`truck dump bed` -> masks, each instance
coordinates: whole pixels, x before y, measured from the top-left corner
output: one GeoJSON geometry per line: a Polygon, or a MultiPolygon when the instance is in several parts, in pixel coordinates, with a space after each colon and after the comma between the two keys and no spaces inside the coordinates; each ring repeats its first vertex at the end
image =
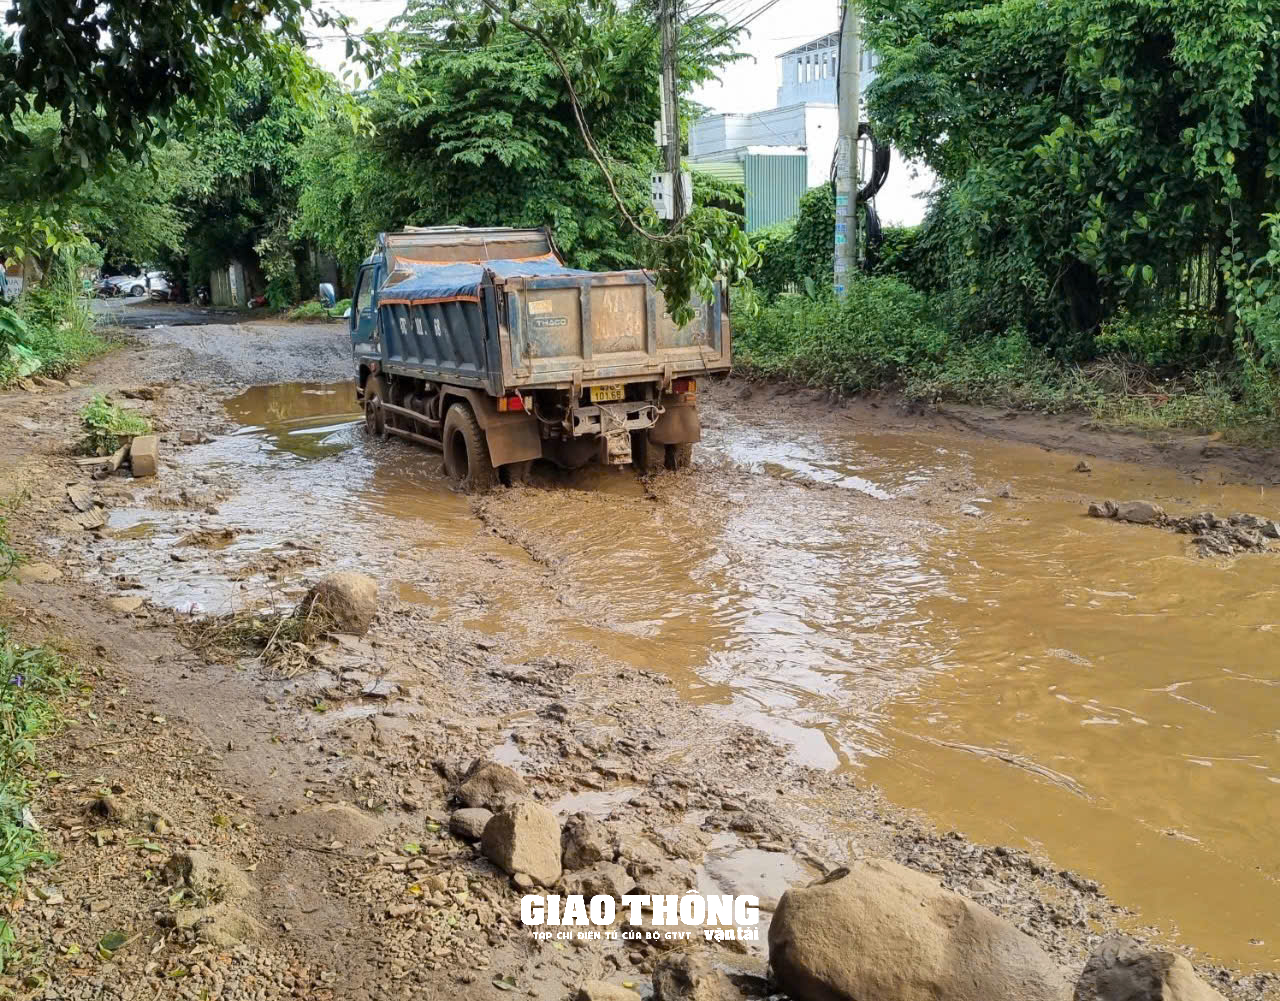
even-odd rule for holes
{"type": "Polygon", "coordinates": [[[669,381],[674,375],[693,375],[728,370],[730,359],[727,301],[718,286],[716,303],[699,307],[693,323],[681,328],[674,324],[649,276],[641,271],[594,273],[565,268],[545,234],[538,231],[432,231],[387,236],[385,247],[387,274],[377,296],[383,363],[391,371],[485,389],[496,396],[518,389],[564,388],[596,382],[669,381]]]}

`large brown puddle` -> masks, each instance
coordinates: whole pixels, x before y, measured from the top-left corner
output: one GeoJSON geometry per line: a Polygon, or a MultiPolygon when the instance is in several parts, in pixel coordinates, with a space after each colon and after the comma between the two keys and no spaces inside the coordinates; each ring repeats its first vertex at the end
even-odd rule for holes
{"type": "Polygon", "coordinates": [[[227,404],[243,431],[190,452],[182,461],[240,476],[239,489],[211,516],[160,511],[131,512],[112,521],[121,534],[143,530],[175,541],[195,523],[254,527],[220,552],[176,569],[131,540],[120,542],[119,559],[145,579],[154,597],[178,605],[194,599],[210,610],[282,584],[269,574],[228,579],[228,570],[294,543],[322,550],[325,565],[364,566],[443,620],[502,633],[518,655],[591,652],[670,674],[685,695],[788,740],[802,760],[874,781],[895,801],[980,840],[1039,848],[1060,864],[1098,878],[1114,899],[1223,961],[1249,968],[1280,968],[1280,601],[1280,556],[1252,555],[1228,563],[1197,559],[1176,534],[1083,518],[1084,502],[1094,497],[1149,498],[1172,510],[1280,511],[1259,491],[1199,485],[1172,473],[1097,461],[1088,477],[1070,471],[1078,457],[951,436],[819,429],[713,408],[694,473],[660,478],[650,491],[626,470],[595,470],[475,501],[449,490],[434,453],[402,443],[365,442],[349,385],[261,387],[227,404]],[[984,517],[963,517],[948,496],[975,504],[984,517]]]}

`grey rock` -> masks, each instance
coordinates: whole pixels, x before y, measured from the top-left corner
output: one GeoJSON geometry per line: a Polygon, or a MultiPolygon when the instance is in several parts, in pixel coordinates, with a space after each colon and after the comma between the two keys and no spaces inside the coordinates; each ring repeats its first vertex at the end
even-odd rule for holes
{"type": "Polygon", "coordinates": [[[1067,1001],[1071,985],[1052,959],[1029,937],[981,905],[941,887],[937,880],[887,860],[864,860],[809,886],[789,889],[781,898],[769,929],[769,959],[781,991],[797,1001],[995,1001],[1067,1001]]]}
{"type": "Polygon", "coordinates": [[[482,837],[485,828],[494,814],[490,810],[483,808],[464,808],[454,812],[450,818],[450,832],[464,840],[477,841],[482,837]]]}
{"type": "Polygon", "coordinates": [[[678,952],[661,958],[656,965],[653,973],[654,1001],[740,1001],[741,996],[725,974],[712,968],[699,956],[685,952],[678,952]]]}
{"type": "Polygon", "coordinates": [[[585,813],[580,812],[570,816],[565,823],[561,838],[562,864],[566,870],[577,870],[601,861],[613,861],[617,852],[617,836],[599,820],[585,813]]]}
{"type": "Polygon", "coordinates": [[[1090,956],[1075,987],[1074,1001],[1224,1001],[1223,996],[1199,979],[1190,963],[1182,956],[1141,945],[1128,937],[1118,936],[1104,941],[1090,956]]]}
{"type": "Polygon", "coordinates": [[[1120,520],[1136,524],[1156,524],[1164,519],[1165,514],[1162,508],[1152,502],[1141,500],[1123,502],[1118,505],[1116,517],[1120,520]]]}
{"type": "Polygon", "coordinates": [[[476,760],[467,771],[458,790],[458,797],[467,807],[482,807],[492,810],[499,810],[509,803],[527,796],[529,790],[520,775],[507,766],[487,760],[476,760]]]}

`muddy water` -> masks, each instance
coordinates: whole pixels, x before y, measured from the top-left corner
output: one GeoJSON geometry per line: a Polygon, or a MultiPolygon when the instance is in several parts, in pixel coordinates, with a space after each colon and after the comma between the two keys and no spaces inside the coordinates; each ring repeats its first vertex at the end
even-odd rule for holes
{"type": "Polygon", "coordinates": [[[1040,848],[1055,860],[1099,879],[1115,899],[1226,962],[1280,969],[1280,858],[1273,833],[1280,824],[1280,558],[1251,555],[1229,563],[1196,560],[1180,536],[1082,518],[1083,502],[1098,496],[1151,498],[1172,509],[1280,511],[1257,492],[1198,485],[1175,475],[1097,461],[1088,477],[1070,471],[1078,458],[942,435],[864,432],[710,409],[696,471],[644,485],[624,470],[593,470],[475,501],[450,491],[435,453],[402,443],[365,441],[349,385],[261,387],[227,404],[240,432],[182,454],[181,463],[237,485],[215,514],[155,509],[117,515],[117,567],[142,576],[156,601],[197,601],[210,610],[301,586],[310,569],[290,554],[316,552],[318,565],[366,567],[441,620],[501,633],[515,657],[587,654],[668,673],[687,697],[788,740],[801,760],[875,781],[893,800],[978,839],[1040,848]],[[224,548],[170,564],[169,553],[193,527],[252,526],[224,548]],[[984,517],[961,515],[960,503],[973,505],[984,517]]]}

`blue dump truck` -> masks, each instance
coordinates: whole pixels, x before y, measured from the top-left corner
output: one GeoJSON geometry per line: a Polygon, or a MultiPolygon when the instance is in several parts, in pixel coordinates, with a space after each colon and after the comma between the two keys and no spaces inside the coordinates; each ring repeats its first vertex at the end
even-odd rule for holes
{"type": "Polygon", "coordinates": [[[591,463],[632,464],[645,471],[684,468],[700,435],[697,399],[698,379],[729,370],[731,353],[727,290],[718,285],[713,302],[700,304],[692,324],[677,327],[650,275],[642,271],[595,273],[566,268],[548,231],[435,227],[383,234],[358,274],[350,318],[358,390],[370,436],[394,435],[443,450],[446,472],[469,489],[483,490],[500,479],[509,483],[523,479],[537,458],[571,469],[591,463]]]}

